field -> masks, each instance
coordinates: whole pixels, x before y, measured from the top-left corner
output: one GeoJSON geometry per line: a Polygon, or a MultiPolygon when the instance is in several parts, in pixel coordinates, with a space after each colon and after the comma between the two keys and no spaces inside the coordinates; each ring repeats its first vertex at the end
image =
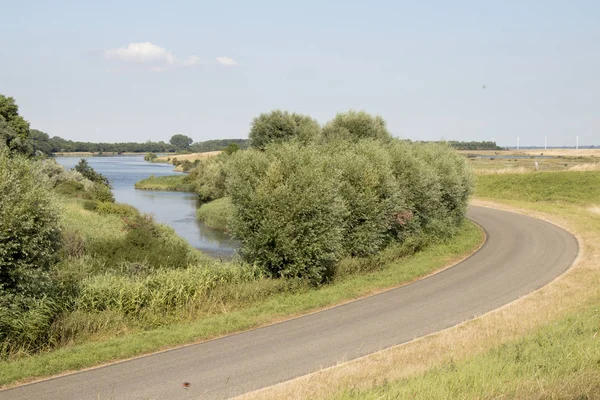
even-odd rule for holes
{"type": "Polygon", "coordinates": [[[461,152],[468,157],[469,163],[476,174],[509,174],[533,172],[536,171],[536,162],[538,171],[567,171],[571,170],[580,171],[596,171],[600,170],[600,158],[593,156],[564,156],[548,157],[542,158],[539,153],[535,157],[532,155],[526,155],[521,152],[514,154],[507,155],[506,153],[517,153],[515,152],[490,152],[461,152]]]}
{"type": "Polygon", "coordinates": [[[222,153],[222,151],[213,151],[211,152],[198,153],[184,154],[174,154],[163,156],[157,157],[153,162],[168,163],[173,163],[174,158],[179,161],[183,161],[187,160],[191,162],[209,157],[218,155],[222,153]]]}
{"type": "Polygon", "coordinates": [[[500,208],[548,220],[576,234],[581,246],[581,253],[574,267],[550,284],[527,296],[477,319],[415,341],[242,397],[249,398],[401,399],[458,398],[566,398],[592,399],[600,397],[600,242],[600,194],[600,172],[562,172],[483,175],[478,176],[475,204],[500,208]]]}

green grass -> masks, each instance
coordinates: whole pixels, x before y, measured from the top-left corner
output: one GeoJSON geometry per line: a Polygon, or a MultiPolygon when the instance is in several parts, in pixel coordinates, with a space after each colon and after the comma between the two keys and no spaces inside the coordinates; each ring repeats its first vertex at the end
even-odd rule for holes
{"type": "MultiPolygon", "coordinates": [[[[215,310],[202,314],[204,318],[198,319],[197,315],[181,316],[168,320],[166,325],[153,329],[142,330],[134,325],[117,325],[113,331],[106,332],[102,338],[95,337],[95,340],[71,345],[52,351],[0,362],[0,386],[28,379],[56,374],[135,356],[171,347],[251,328],[363,296],[370,293],[402,284],[427,274],[473,251],[481,244],[483,237],[482,230],[470,222],[466,222],[455,237],[445,243],[431,245],[410,257],[406,257],[387,264],[377,271],[369,273],[344,277],[332,284],[315,289],[287,282],[289,292],[277,293],[281,288],[268,286],[280,284],[281,280],[260,279],[247,285],[229,286],[231,296],[247,296],[242,303],[235,304],[226,310],[215,310]],[[266,293],[266,297],[261,297],[261,293],[266,293]]],[[[118,319],[108,313],[103,321],[109,325],[118,319]]]]}
{"type": "Polygon", "coordinates": [[[448,360],[443,364],[415,377],[402,379],[368,390],[356,390],[349,388],[332,398],[339,400],[346,399],[459,399],[484,398],[488,399],[507,398],[533,399],[538,398],[592,399],[600,397],[600,299],[596,299],[593,304],[556,322],[551,323],[519,340],[504,344],[484,354],[459,362],[448,360]]]}
{"type": "Polygon", "coordinates": [[[194,190],[193,185],[186,181],[186,175],[172,175],[168,176],[158,176],[160,177],[151,176],[136,183],[134,188],[141,190],[159,190],[170,191],[193,192],[194,190]]]}
{"type": "Polygon", "coordinates": [[[197,218],[209,227],[222,230],[227,230],[227,227],[232,217],[233,207],[229,198],[225,197],[201,205],[201,206],[197,211],[197,218]]]}
{"type": "Polygon", "coordinates": [[[476,195],[479,197],[495,199],[531,202],[561,202],[580,205],[595,204],[600,203],[600,171],[577,172],[572,171],[518,174],[481,175],[477,177],[476,195]]]}

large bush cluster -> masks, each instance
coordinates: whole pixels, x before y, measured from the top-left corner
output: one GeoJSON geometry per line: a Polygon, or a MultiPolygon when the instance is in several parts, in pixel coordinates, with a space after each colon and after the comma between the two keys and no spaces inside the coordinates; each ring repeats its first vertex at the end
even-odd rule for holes
{"type": "Polygon", "coordinates": [[[239,153],[227,164],[228,178],[227,187],[235,212],[230,229],[242,244],[241,253],[245,260],[264,266],[274,276],[301,277],[320,284],[333,275],[338,261],[345,256],[363,257],[374,255],[392,243],[399,243],[419,237],[444,237],[452,235],[457,229],[464,216],[471,187],[471,178],[463,159],[447,146],[438,144],[413,144],[403,141],[363,139],[356,141],[342,141],[305,145],[295,142],[268,145],[264,151],[252,150],[239,153]]]}
{"type": "Polygon", "coordinates": [[[387,129],[383,118],[363,112],[340,113],[322,127],[310,117],[277,110],[255,118],[250,131],[251,149],[205,160],[189,174],[203,202],[230,196],[233,216],[227,219],[228,229],[241,243],[240,253],[244,260],[262,267],[274,277],[304,278],[316,285],[334,276],[341,259],[349,257],[373,257],[390,245],[398,244],[417,249],[429,240],[449,237],[456,232],[465,215],[468,199],[472,191],[472,179],[464,159],[444,143],[414,143],[393,138],[387,129]]]}

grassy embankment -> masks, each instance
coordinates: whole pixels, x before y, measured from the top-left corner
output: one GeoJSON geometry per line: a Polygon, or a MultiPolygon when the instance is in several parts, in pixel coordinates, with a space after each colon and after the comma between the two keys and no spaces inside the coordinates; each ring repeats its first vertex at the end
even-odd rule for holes
{"type": "Polygon", "coordinates": [[[207,226],[215,229],[226,230],[231,218],[232,210],[232,205],[230,200],[227,196],[208,203],[202,204],[197,211],[197,218],[207,226]]]}
{"type": "Polygon", "coordinates": [[[251,398],[395,399],[400,398],[573,398],[588,399],[600,397],[600,172],[550,172],[546,173],[479,175],[475,203],[524,213],[553,222],[576,234],[582,250],[575,266],[549,285],[500,309],[451,329],[281,385],[245,396],[251,398]]]}
{"type": "Polygon", "coordinates": [[[141,190],[157,190],[170,191],[193,192],[193,185],[186,181],[186,175],[171,175],[169,176],[158,176],[160,177],[151,176],[136,183],[134,188],[141,190]]]}
{"type": "Polygon", "coordinates": [[[194,162],[218,155],[222,153],[222,151],[214,151],[210,152],[197,153],[183,154],[176,154],[161,156],[156,158],[151,162],[162,163],[167,163],[175,165],[175,171],[184,171],[184,164],[193,165],[194,162]]]}
{"type": "Polygon", "coordinates": [[[389,248],[376,260],[347,259],[333,283],[315,289],[293,279],[270,279],[261,274],[255,267],[237,262],[223,263],[211,260],[192,249],[168,227],[162,227],[149,237],[143,228],[126,231],[124,217],[134,220],[135,210],[122,205],[99,205],[73,198],[62,198],[62,222],[69,242],[65,251],[71,255],[57,266],[59,275],[78,281],[78,293],[73,300],[73,310],[60,316],[50,329],[49,347],[36,353],[16,354],[0,362],[0,385],[9,385],[149,353],[271,323],[354,299],[409,282],[463,258],[479,246],[484,237],[481,230],[470,222],[465,223],[457,235],[446,243],[433,244],[413,255],[404,247],[389,248]],[[174,260],[189,266],[180,268],[170,266],[174,260]]]}

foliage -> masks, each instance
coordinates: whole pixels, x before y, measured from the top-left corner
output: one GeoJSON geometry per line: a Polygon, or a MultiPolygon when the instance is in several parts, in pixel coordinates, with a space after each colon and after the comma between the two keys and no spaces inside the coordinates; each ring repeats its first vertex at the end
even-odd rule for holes
{"type": "Polygon", "coordinates": [[[130,142],[106,143],[81,142],[64,139],[58,136],[49,137],[49,134],[36,130],[32,130],[33,148],[49,155],[53,153],[62,152],[80,152],[103,153],[123,153],[127,152],[136,153],[161,153],[172,152],[176,150],[175,146],[163,141],[157,142],[148,141],[143,143],[130,142]]]}
{"type": "Polygon", "coordinates": [[[235,208],[235,214],[231,225],[233,235],[242,242],[241,254],[244,259],[263,267],[274,277],[302,277],[314,283],[320,283],[333,275],[335,263],[339,260],[342,247],[343,223],[347,210],[342,200],[337,194],[339,187],[338,174],[330,169],[326,158],[321,155],[315,146],[303,147],[296,143],[287,143],[267,147],[265,152],[251,150],[234,154],[228,166],[228,191],[235,208]]]}
{"type": "Polygon", "coordinates": [[[57,210],[52,197],[47,180],[42,173],[39,165],[20,156],[8,157],[8,151],[0,151],[0,291],[18,293],[27,297],[40,296],[45,293],[48,271],[56,260],[56,252],[60,243],[60,234],[57,210]]]}
{"type": "Polygon", "coordinates": [[[270,143],[278,143],[292,139],[296,139],[303,143],[309,143],[316,140],[321,135],[321,128],[317,121],[307,116],[302,115],[279,110],[275,110],[268,114],[261,114],[253,120],[249,136],[251,147],[263,149],[270,143]]]}
{"type": "Polygon", "coordinates": [[[182,174],[180,175],[156,176],[151,176],[136,183],[134,188],[142,190],[161,190],[187,192],[195,192],[195,186],[190,177],[182,174]]]}
{"type": "MultiPolygon", "coordinates": [[[[337,261],[346,256],[373,256],[392,243],[405,243],[417,249],[427,243],[426,237],[441,239],[455,234],[464,218],[468,199],[472,190],[472,178],[465,159],[445,144],[415,144],[390,138],[351,140],[346,136],[318,144],[302,144],[298,142],[271,144],[262,151],[247,151],[234,154],[226,165],[227,191],[235,210],[231,224],[232,233],[241,241],[244,260],[261,265],[274,275],[301,277],[317,284],[327,280],[335,271],[337,261]]],[[[377,120],[358,114],[340,117],[339,121],[366,121],[370,123],[377,120]]]]}
{"type": "Polygon", "coordinates": [[[0,94],[0,149],[6,147],[12,152],[27,155],[32,154],[33,150],[31,144],[29,123],[23,117],[18,114],[18,107],[13,98],[4,96],[0,94]]]}
{"type": "Polygon", "coordinates": [[[497,146],[496,142],[490,141],[467,141],[469,142],[463,141],[449,141],[448,144],[452,147],[458,150],[504,150],[504,148],[497,146]]]}
{"type": "Polygon", "coordinates": [[[225,154],[230,155],[231,155],[237,151],[241,150],[240,149],[240,146],[235,143],[229,143],[226,148],[223,150],[225,154]]]}
{"type": "Polygon", "coordinates": [[[150,162],[154,161],[157,157],[158,156],[154,153],[150,152],[144,156],[144,160],[146,161],[150,161],[150,162]]]}
{"type": "Polygon", "coordinates": [[[185,135],[180,134],[176,134],[172,136],[170,140],[170,144],[179,150],[188,150],[193,141],[194,140],[185,135]]]}
{"type": "Polygon", "coordinates": [[[215,157],[210,157],[198,160],[196,167],[191,170],[189,174],[189,181],[194,185],[195,189],[199,196],[200,200],[205,202],[220,198],[225,195],[225,185],[227,172],[224,166],[229,157],[223,154],[215,157]]]}
{"type": "Polygon", "coordinates": [[[377,140],[388,141],[392,138],[386,127],[386,122],[381,116],[373,116],[363,111],[357,112],[352,110],[345,113],[338,113],[334,119],[326,124],[323,128],[323,136],[328,140],[338,140],[354,142],[364,139],[373,139],[377,140]]]}
{"type": "Polygon", "coordinates": [[[86,159],[82,158],[79,162],[73,169],[78,172],[84,177],[92,182],[102,184],[106,186],[110,186],[108,178],[97,172],[88,164],[86,159]]]}
{"type": "Polygon", "coordinates": [[[247,149],[249,146],[249,139],[217,139],[215,140],[210,140],[202,142],[193,143],[190,147],[190,151],[194,153],[201,153],[208,152],[225,150],[229,145],[234,144],[238,145],[240,149],[247,149]]]}
{"type": "Polygon", "coordinates": [[[234,209],[229,197],[224,197],[201,205],[197,211],[197,218],[207,226],[216,229],[227,230],[233,216],[234,209]]]}

